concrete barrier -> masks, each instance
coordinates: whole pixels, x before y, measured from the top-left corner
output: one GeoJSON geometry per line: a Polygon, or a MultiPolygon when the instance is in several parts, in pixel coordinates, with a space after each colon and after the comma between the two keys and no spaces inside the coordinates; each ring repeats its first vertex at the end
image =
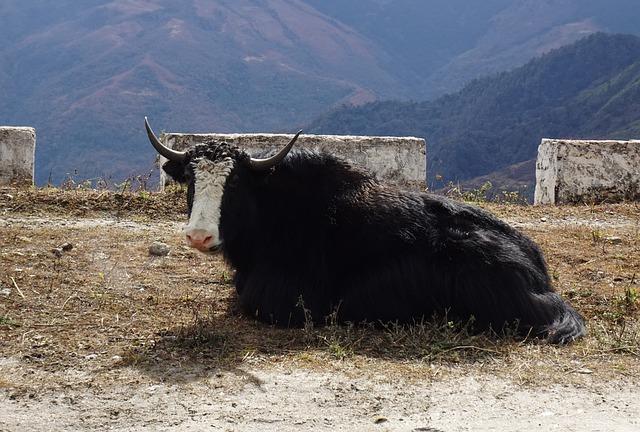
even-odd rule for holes
{"type": "MultiPolygon", "coordinates": [[[[364,167],[371,171],[382,181],[412,187],[424,187],[426,183],[426,144],[424,139],[412,137],[388,137],[321,135],[300,135],[295,147],[331,153],[350,162],[364,167]]],[[[166,133],[159,136],[162,143],[171,148],[178,150],[184,150],[197,144],[212,140],[231,143],[238,146],[252,155],[264,155],[277,150],[290,141],[293,135],[275,134],[190,134],[166,133]]],[[[161,187],[165,185],[166,177],[161,170],[161,187]]]]}
{"type": "Polygon", "coordinates": [[[640,141],[599,141],[543,139],[539,147],[536,165],[536,184],[534,204],[557,204],[587,202],[616,202],[628,200],[640,200],[640,141]]]}
{"type": "Polygon", "coordinates": [[[34,181],[34,166],[36,135],[35,129],[28,127],[0,127],[0,185],[15,185],[19,186],[32,185],[34,181]]]}

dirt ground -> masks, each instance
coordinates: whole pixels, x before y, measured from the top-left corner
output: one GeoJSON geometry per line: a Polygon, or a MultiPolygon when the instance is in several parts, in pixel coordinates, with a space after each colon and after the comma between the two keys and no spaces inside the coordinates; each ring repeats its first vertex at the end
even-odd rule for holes
{"type": "Polygon", "coordinates": [[[636,204],[564,207],[559,208],[482,204],[534,238],[544,249],[556,287],[588,320],[589,336],[569,347],[552,347],[538,341],[472,334],[443,319],[408,327],[329,326],[324,328],[277,329],[242,316],[236,310],[231,270],[219,259],[197,253],[183,246],[179,231],[185,220],[182,192],[174,191],[164,194],[45,190],[18,191],[0,188],[0,431],[99,430],[200,430],[243,431],[332,430],[396,431],[640,431],[640,224],[640,207],[636,204]],[[149,247],[155,240],[166,243],[171,251],[166,257],[150,256],[149,247]]]}

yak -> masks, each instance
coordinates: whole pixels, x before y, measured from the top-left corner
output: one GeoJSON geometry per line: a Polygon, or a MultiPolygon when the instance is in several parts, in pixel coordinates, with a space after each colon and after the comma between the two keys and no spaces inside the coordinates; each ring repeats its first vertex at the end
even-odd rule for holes
{"type": "Polygon", "coordinates": [[[145,118],[146,132],[156,151],[167,159],[162,169],[174,180],[187,185],[188,223],[184,231],[188,245],[206,253],[220,253],[235,271],[234,282],[241,310],[261,321],[279,326],[302,326],[307,319],[322,325],[329,315],[339,322],[412,323],[445,313],[448,319],[472,321],[474,328],[500,330],[507,326],[524,335],[533,335],[555,344],[569,343],[585,334],[584,320],[553,288],[542,253],[535,243],[515,229],[482,209],[433,194],[400,190],[380,183],[369,172],[327,153],[300,150],[290,152],[301,131],[274,156],[256,159],[230,143],[210,141],[182,152],[164,146],[156,137],[145,118]]]}

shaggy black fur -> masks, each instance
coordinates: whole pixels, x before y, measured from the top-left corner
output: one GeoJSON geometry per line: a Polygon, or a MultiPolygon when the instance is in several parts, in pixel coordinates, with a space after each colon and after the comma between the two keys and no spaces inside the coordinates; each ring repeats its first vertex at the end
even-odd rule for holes
{"type": "Polygon", "coordinates": [[[582,317],[553,291],[541,251],[530,239],[483,210],[431,194],[404,192],[379,184],[370,174],[330,155],[300,151],[291,153],[280,165],[265,174],[248,169],[247,155],[232,146],[210,143],[189,151],[186,165],[166,164],[164,170],[178,181],[192,183],[192,168],[189,162],[202,156],[214,160],[230,155],[236,162],[226,184],[221,207],[220,229],[225,257],[236,270],[235,282],[242,309],[260,320],[282,326],[300,326],[305,319],[300,298],[316,323],[324,323],[327,315],[336,311],[339,322],[396,321],[409,323],[443,313],[462,321],[474,317],[475,327],[499,329],[516,322],[519,332],[548,338],[551,343],[567,343],[585,334],[582,317]]]}

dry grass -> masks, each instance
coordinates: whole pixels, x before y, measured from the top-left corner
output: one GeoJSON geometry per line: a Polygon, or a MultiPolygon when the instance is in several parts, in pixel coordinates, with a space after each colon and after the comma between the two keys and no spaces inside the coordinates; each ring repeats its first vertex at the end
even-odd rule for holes
{"type": "Polygon", "coordinates": [[[155,193],[144,190],[134,192],[129,189],[117,192],[106,190],[80,189],[60,189],[51,187],[43,188],[17,189],[0,188],[0,212],[12,214],[22,214],[52,216],[87,216],[107,213],[112,216],[125,218],[140,217],[165,218],[175,216],[182,216],[186,211],[186,202],[184,198],[184,190],[180,186],[172,185],[163,193],[155,193]]]}
{"type": "Polygon", "coordinates": [[[490,210],[515,223],[535,239],[544,250],[557,287],[589,321],[589,337],[565,348],[485,334],[473,335],[464,327],[440,318],[410,326],[329,326],[321,328],[278,329],[256,322],[237,313],[230,271],[218,258],[205,257],[183,246],[177,233],[165,231],[169,221],[184,220],[182,191],[177,190],[164,194],[45,190],[0,191],[0,289],[10,289],[9,296],[0,296],[0,358],[19,360],[21,371],[7,376],[0,386],[55,387],[75,384],[68,371],[80,371],[82,383],[106,384],[124,368],[136,368],[151,379],[182,381],[223,369],[241,374],[243,363],[274,365],[284,363],[309,368],[338,369],[355,373],[412,375],[421,380],[441,374],[481,371],[509,377],[525,384],[574,381],[585,378],[640,377],[640,306],[638,297],[640,260],[640,210],[635,204],[585,207],[538,208],[510,205],[486,205],[490,210]],[[61,224],[85,217],[103,216],[142,221],[137,228],[125,223],[99,227],[61,224]],[[167,258],[149,257],[147,249],[153,240],[163,240],[173,248],[167,258]],[[51,251],[69,241],[75,247],[58,258],[51,251]]]}

